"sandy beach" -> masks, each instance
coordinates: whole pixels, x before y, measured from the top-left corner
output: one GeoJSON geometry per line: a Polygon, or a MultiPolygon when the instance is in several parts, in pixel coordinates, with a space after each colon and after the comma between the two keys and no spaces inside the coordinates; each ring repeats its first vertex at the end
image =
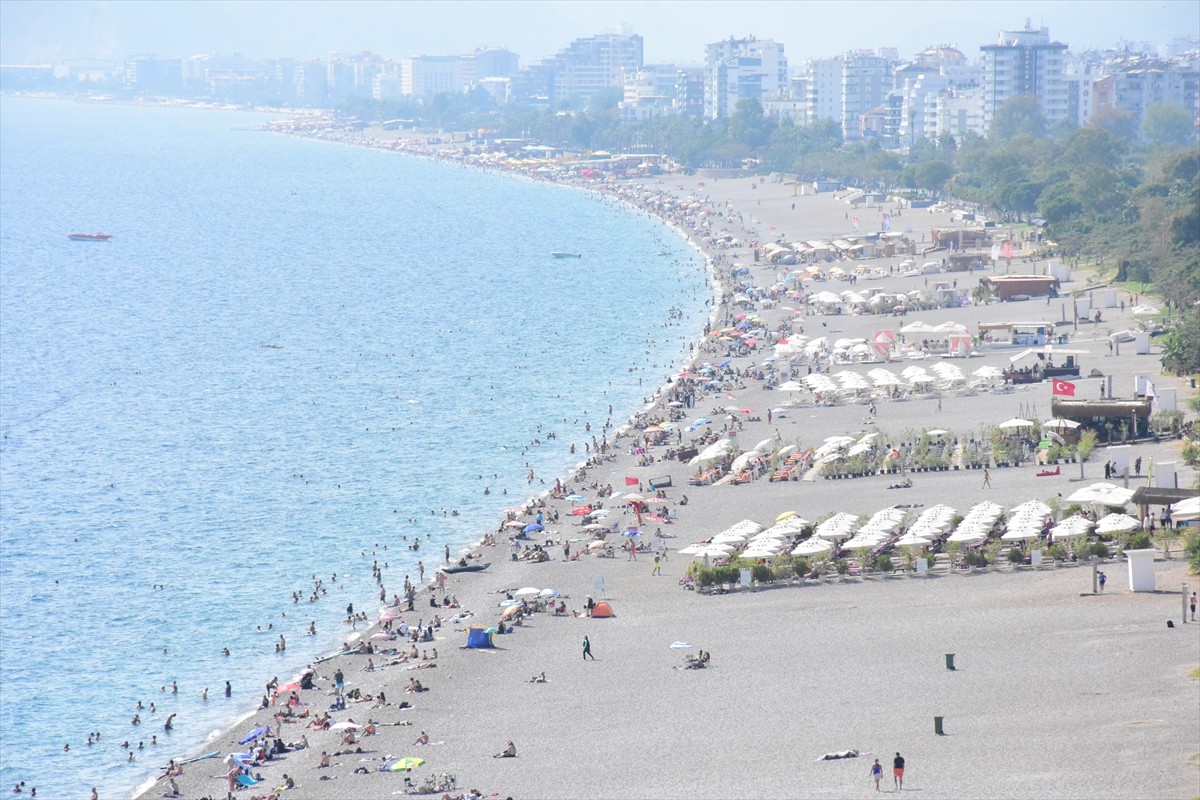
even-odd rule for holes
{"type": "MultiPolygon", "coordinates": [[[[395,666],[386,653],[343,655],[315,665],[315,688],[297,691],[299,720],[277,722],[286,694],[207,745],[222,756],[187,764],[176,781],[184,798],[227,796],[225,754],[247,750],[238,740],[260,725],[272,728],[260,742],[310,743],[251,768],[264,779],[234,797],[385,798],[446,773],[457,787],[428,795],[457,797],[468,789],[503,798],[770,798],[870,796],[872,760],[884,764],[884,791],[893,792],[891,760],[898,751],[908,762],[903,787],[925,798],[1189,798],[1200,794],[1200,684],[1187,674],[1200,664],[1200,626],[1180,622],[1180,585],[1200,586],[1180,560],[1158,558],[1155,593],[1130,592],[1123,562],[1105,560],[1108,587],[1094,596],[1090,563],[871,575],[763,585],[718,596],[680,585],[690,559],[675,552],[748,518],[766,527],[788,510],[814,521],[836,511],[865,515],[899,504],[914,514],[942,502],[962,513],[984,499],[1004,506],[1065,496],[1103,475],[1104,447],[1086,465],[1066,464],[1056,476],[1038,477],[1034,465],[990,469],[990,488],[976,469],[913,474],[911,489],[888,489],[898,478],[884,474],[844,481],[814,479],[688,485],[697,467],[665,456],[669,449],[733,427],[743,451],[763,440],[804,451],[832,436],[879,431],[888,442],[936,425],[965,440],[1010,417],[1050,418],[1050,384],[879,401],[874,415],[863,402],[823,406],[765,388],[765,383],[744,373],[700,394],[682,424],[706,415],[713,423],[679,431],[665,444],[632,453],[642,434],[619,418],[597,434],[607,442],[603,459],[562,479],[565,491],[514,517],[530,523],[539,509],[548,521],[523,547],[547,542],[548,562],[517,561],[506,530],[476,552],[487,571],[448,575],[444,592],[422,588],[402,620],[413,627],[441,615],[434,640],[414,644],[359,630],[374,647],[419,655],[395,666]],[[639,520],[620,495],[598,499],[597,486],[630,491],[626,478],[637,478],[650,499],[650,480],[666,477],[671,485],[649,505],[670,510],[669,522],[642,521],[643,540],[661,529],[668,554],[656,576],[652,551],[564,558],[563,542],[577,555],[591,540],[567,496],[576,493],[609,509],[610,542],[639,520]],[[567,614],[533,613],[488,649],[465,649],[468,625],[496,626],[506,594],[522,587],[553,588],[565,595],[567,614]],[[378,732],[344,744],[345,730],[315,730],[309,723],[334,702],[334,674],[342,671],[346,688],[374,698],[331,713],[337,723],[374,721],[378,732]],[[587,596],[610,601],[615,617],[595,620],[582,614],[587,596]],[[378,771],[403,756],[425,759],[409,773],[378,771]],[[684,656],[709,651],[710,669],[684,669],[684,656]],[[825,761],[822,754],[858,750],[858,757],[825,761]],[[461,608],[430,607],[449,594],[461,608]],[[494,759],[512,741],[518,756],[494,759]],[[944,717],[944,735],[934,734],[934,717],[944,717]],[[946,653],[955,653],[957,670],[945,668],[946,653]],[[405,693],[414,678],[428,691],[405,693]],[[581,657],[586,635],[595,660],[581,657]],[[280,793],[286,773],[296,785],[280,793]]],[[[728,230],[737,246],[702,238],[694,214],[665,217],[707,254],[720,289],[714,327],[736,320],[730,269],[742,263],[753,286],[768,287],[791,268],[755,263],[750,241],[831,239],[849,233],[853,215],[870,231],[881,209],[853,209],[837,193],[803,194],[783,181],[665,176],[584,186],[626,203],[663,193],[704,204],[710,234],[728,230]]],[[[904,317],[789,312],[786,301],[755,304],[767,331],[851,339],[908,323],[1058,321],[1069,315],[1069,300],[1032,301],[913,312],[904,317]]],[[[1189,392],[1184,381],[1159,375],[1158,353],[1108,352],[1107,331],[1133,327],[1134,319],[1113,307],[1101,325],[1079,324],[1068,345],[1085,350],[1083,376],[1095,369],[1111,377],[1115,397],[1132,397],[1134,373],[1151,373],[1160,387],[1189,392]]],[[[698,331],[697,363],[730,361],[731,370],[760,369],[773,351],[769,339],[745,353],[698,331]]],[[[952,223],[950,210],[903,209],[892,224],[918,243],[952,223]]],[[[872,284],[896,293],[924,290],[932,280],[975,286],[979,273],[885,277],[872,284]]],[[[1146,464],[1179,461],[1177,441],[1136,443],[1146,464]]],[[[1006,367],[1015,350],[982,347],[961,368],[1006,367]]],[[[666,391],[649,400],[646,419],[668,417],[666,391]]],[[[1076,380],[1079,396],[1098,397],[1103,378],[1076,380]]],[[[1077,270],[1063,292],[1088,285],[1093,276],[1077,270]]],[[[376,620],[377,597],[353,602],[376,620]]],[[[865,375],[878,362],[833,366],[865,375]]],[[[830,280],[815,287],[840,292],[851,285],[830,280]]],[[[896,257],[863,262],[886,268],[903,260],[896,257]]],[[[1192,470],[1181,468],[1179,485],[1192,486],[1192,470]]],[[[162,779],[140,796],[163,796],[162,779]]],[[[403,577],[383,572],[390,593],[403,577]]],[[[647,374],[664,385],[676,376],[647,374]]]]}

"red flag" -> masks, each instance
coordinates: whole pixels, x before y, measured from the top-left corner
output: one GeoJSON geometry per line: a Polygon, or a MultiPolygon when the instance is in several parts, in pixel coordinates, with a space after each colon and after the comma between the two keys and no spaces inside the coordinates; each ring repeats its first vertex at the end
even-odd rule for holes
{"type": "Polygon", "coordinates": [[[630,486],[635,486],[639,484],[639,479],[636,477],[630,477],[626,476],[625,479],[625,485],[630,486]]]}
{"type": "Polygon", "coordinates": [[[1054,379],[1052,383],[1052,395],[1075,396],[1075,384],[1064,380],[1054,379]]]}

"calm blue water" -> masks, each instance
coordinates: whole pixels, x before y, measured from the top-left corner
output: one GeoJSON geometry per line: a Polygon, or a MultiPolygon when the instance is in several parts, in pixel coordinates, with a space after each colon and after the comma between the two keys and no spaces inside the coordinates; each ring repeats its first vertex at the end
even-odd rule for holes
{"type": "Polygon", "coordinates": [[[373,610],[372,555],[388,563],[388,593],[417,571],[401,537],[428,534],[424,563],[436,563],[445,543],[457,551],[493,528],[505,509],[544,487],[524,483],[529,467],[550,483],[579,460],[567,448],[591,439],[583,424],[625,419],[682,359],[703,323],[704,280],[696,254],[663,225],[580,192],[369,151],[254,132],[262,115],[0,99],[0,762],[0,788],[25,780],[46,796],[121,796],[255,705],[267,676],[286,677],[339,642],[346,603],[373,610]],[[310,575],[339,575],[327,598],[293,606],[290,593],[311,591],[310,575]],[[108,244],[70,243],[72,231],[114,233],[108,244]],[[139,699],[158,710],[137,729],[128,724],[139,699]],[[583,252],[583,260],[551,260],[553,249],[583,252]],[[148,748],[131,765],[119,743],[148,748]],[[672,305],[684,309],[685,320],[665,328],[672,305]],[[164,734],[162,721],[178,712],[174,733],[164,734]],[[285,655],[273,652],[280,632],[289,640],[285,655]],[[90,731],[102,732],[101,745],[85,746],[90,731]]]}

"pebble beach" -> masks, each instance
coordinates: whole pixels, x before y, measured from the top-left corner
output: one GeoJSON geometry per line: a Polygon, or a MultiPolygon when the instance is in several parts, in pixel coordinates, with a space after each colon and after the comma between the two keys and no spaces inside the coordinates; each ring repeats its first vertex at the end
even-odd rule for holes
{"type": "MultiPolygon", "coordinates": [[[[1200,586],[1178,558],[1158,557],[1155,593],[1131,592],[1120,559],[1106,559],[1107,589],[1094,595],[1091,563],[869,574],[780,581],[718,594],[683,585],[689,557],[676,551],[749,519],[767,527],[788,511],[815,522],[836,511],[865,516],[895,505],[911,513],[942,503],[962,513],[985,499],[1009,508],[1026,501],[1060,499],[1102,476],[1103,446],[1085,465],[1067,464],[1053,477],[1031,464],[982,472],[968,469],[912,474],[909,488],[896,489],[892,474],[831,481],[812,471],[799,480],[689,485],[698,467],[666,453],[706,435],[735,439],[744,451],[763,439],[804,452],[831,436],[879,432],[890,441],[936,425],[965,440],[1011,417],[1050,418],[1049,383],[1022,385],[1006,391],[945,392],[866,404],[798,402],[745,375],[772,355],[771,341],[740,350],[698,330],[694,365],[723,362],[734,372],[722,386],[701,390],[668,443],[643,448],[639,424],[671,417],[671,376],[644,372],[662,386],[635,420],[611,419],[602,431],[604,451],[567,476],[537,476],[563,490],[538,494],[496,519],[495,544],[479,544],[470,555],[487,570],[446,575],[443,589],[431,584],[440,553],[428,553],[413,602],[386,613],[415,628],[441,618],[429,642],[386,638],[379,627],[347,626],[347,651],[369,642],[374,652],[339,655],[312,665],[313,689],[298,689],[292,718],[282,719],[287,691],[205,746],[221,755],[186,764],[175,781],[183,798],[226,797],[229,753],[247,752],[246,733],[268,726],[259,742],[309,743],[250,768],[262,781],[232,793],[241,798],[384,798],[429,785],[433,797],[593,798],[864,797],[875,791],[869,770],[876,757],[884,766],[883,790],[894,794],[890,761],[898,751],[908,762],[903,790],[927,798],[1190,798],[1200,794],[1200,683],[1188,674],[1200,665],[1200,626],[1181,622],[1180,586],[1200,586]],[[465,649],[469,626],[496,627],[510,594],[524,587],[556,590],[567,613],[532,612],[486,649],[465,649]],[[605,507],[613,558],[596,549],[571,496],[605,507]],[[317,730],[310,723],[334,703],[336,672],[365,700],[328,713],[341,729],[317,730]],[[629,554],[620,533],[635,525],[666,556],[655,570],[654,549],[629,554]],[[505,521],[532,523],[540,511],[545,527],[513,546],[505,521]],[[661,520],[641,520],[620,493],[640,490],[661,520]],[[615,616],[591,619],[584,611],[587,598],[608,600],[615,616]],[[518,558],[530,545],[542,545],[550,559],[536,563],[518,558]],[[702,650],[711,654],[708,669],[688,669],[686,658],[702,650]],[[405,757],[424,760],[409,771],[379,771],[405,757]],[[822,761],[823,754],[846,751],[856,757],[822,761]],[[494,759],[512,741],[517,757],[494,759]],[[586,635],[594,660],[581,657],[586,635]],[[405,692],[414,678],[426,691],[405,692]]],[[[579,187],[659,215],[708,256],[714,291],[713,330],[735,320],[733,264],[756,286],[768,286],[790,268],[755,262],[752,242],[832,240],[849,233],[852,215],[871,231],[884,208],[850,207],[844,193],[813,194],[781,180],[663,175],[579,187]],[[704,206],[706,223],[646,201],[666,196],[704,206]]],[[[920,320],[928,323],[1057,322],[1070,316],[1068,300],[931,308],[902,317],[827,313],[782,299],[753,308],[767,331],[869,340],[877,330],[920,320]]],[[[1132,396],[1137,372],[1187,397],[1187,381],[1159,375],[1158,355],[1108,348],[1107,332],[1135,326],[1131,313],[1111,307],[1102,323],[1071,327],[1069,346],[1085,350],[1078,395],[1095,398],[1109,378],[1116,398],[1132,396]]],[[[958,226],[951,208],[900,209],[886,202],[894,226],[923,248],[936,228],[958,226]]],[[[896,293],[924,290],[932,279],[974,287],[979,273],[901,276],[897,270],[876,283],[896,293]]],[[[1007,367],[1014,350],[980,346],[960,367],[1007,367]]],[[[1135,443],[1145,463],[1178,461],[1178,441],[1135,443]]],[[[1077,268],[1063,292],[1091,285],[1096,276],[1077,268]]],[[[375,622],[378,598],[360,597],[353,605],[375,622]]],[[[142,790],[144,799],[167,795],[165,778],[142,790]]],[[[864,374],[878,362],[834,366],[864,374]]],[[[404,578],[384,569],[381,581],[391,588],[404,578]]],[[[864,260],[887,270],[903,258],[864,260]]],[[[1184,466],[1178,485],[1193,486],[1194,474],[1184,466]]],[[[827,280],[813,290],[850,288],[827,280]]],[[[448,149],[418,154],[449,159],[448,149]]],[[[384,146],[358,137],[345,144],[384,146]]],[[[363,556],[385,565],[386,552],[363,556]]]]}

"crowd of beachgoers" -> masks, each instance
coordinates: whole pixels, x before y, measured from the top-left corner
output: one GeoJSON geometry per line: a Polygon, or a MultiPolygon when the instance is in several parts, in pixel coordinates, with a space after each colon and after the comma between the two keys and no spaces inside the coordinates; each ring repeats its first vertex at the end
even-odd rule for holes
{"type": "MultiPolygon", "coordinates": [[[[1032,468],[976,470],[965,456],[987,428],[1014,414],[1014,404],[1034,402],[1033,390],[1006,385],[999,370],[1008,353],[991,353],[973,332],[970,347],[991,371],[962,370],[941,358],[937,334],[889,336],[886,354],[874,347],[876,329],[890,320],[856,298],[815,299],[827,282],[864,276],[853,269],[788,270],[754,257],[788,225],[795,239],[831,237],[846,225],[845,204],[832,195],[794,197],[791,186],[748,178],[715,181],[670,175],[619,178],[590,168],[502,157],[456,141],[376,139],[369,134],[332,131],[320,119],[269,126],[280,132],[396,151],[577,186],[660,218],[704,252],[713,290],[713,311],[688,365],[624,422],[613,415],[571,449],[583,459],[568,475],[553,477],[539,495],[508,507],[468,553],[436,553],[415,577],[391,574],[385,547],[360,555],[379,585],[378,597],[347,607],[345,646],[286,681],[266,680],[259,710],[211,743],[213,756],[172,762],[147,796],[282,798],[379,796],[406,793],[452,798],[499,796],[653,796],[662,785],[651,760],[632,758],[629,775],[605,775],[589,762],[574,780],[550,754],[572,758],[599,744],[597,730],[570,731],[570,703],[609,703],[580,713],[612,713],[613,730],[632,730],[639,715],[618,697],[634,666],[614,667],[619,636],[593,620],[626,621],[627,609],[637,608],[643,622],[634,636],[671,640],[674,668],[718,677],[734,655],[673,638],[681,616],[715,625],[693,624],[694,634],[717,638],[715,620],[733,627],[744,609],[671,607],[700,599],[690,564],[804,565],[804,571],[770,576],[779,588],[821,582],[844,556],[847,577],[899,586],[913,583],[922,557],[952,573],[972,571],[963,553],[992,546],[1018,547],[1025,565],[1034,550],[1064,543],[1074,564],[1087,538],[1108,538],[1165,520],[1110,516],[1111,507],[1134,511],[1101,491],[1071,516],[1068,475],[1037,476],[1032,468]],[[820,466],[871,452],[896,462],[858,481],[822,480],[820,466]],[[906,456],[922,444],[946,456],[946,470],[916,473],[906,456]],[[887,362],[936,360],[937,369],[895,376],[887,362]],[[883,370],[861,384],[848,377],[868,368],[883,370]],[[895,555],[892,573],[881,573],[879,555],[895,555]],[[577,672],[593,662],[607,677],[577,672]],[[600,575],[622,588],[611,598],[600,575]]],[[[898,256],[867,271],[919,305],[931,301],[924,276],[901,276],[898,256]]],[[[687,772],[670,768],[672,779],[704,796],[733,790],[718,780],[706,791],[687,772]]],[[[984,307],[928,305],[944,317],[1004,313],[984,307]]],[[[1106,371],[1130,374],[1143,366],[1128,356],[1105,362],[1106,371]]],[[[1058,590],[1063,572],[1050,557],[1038,577],[1058,590]]],[[[1146,443],[1146,458],[1168,459],[1171,443],[1146,443]]],[[[759,796],[789,796],[781,776],[759,796]]],[[[404,538],[390,545],[421,549],[421,540],[404,538]]],[[[1037,430],[1020,430],[1017,438],[1036,442],[1037,430]]],[[[929,226],[949,217],[929,214],[929,226]]]]}

